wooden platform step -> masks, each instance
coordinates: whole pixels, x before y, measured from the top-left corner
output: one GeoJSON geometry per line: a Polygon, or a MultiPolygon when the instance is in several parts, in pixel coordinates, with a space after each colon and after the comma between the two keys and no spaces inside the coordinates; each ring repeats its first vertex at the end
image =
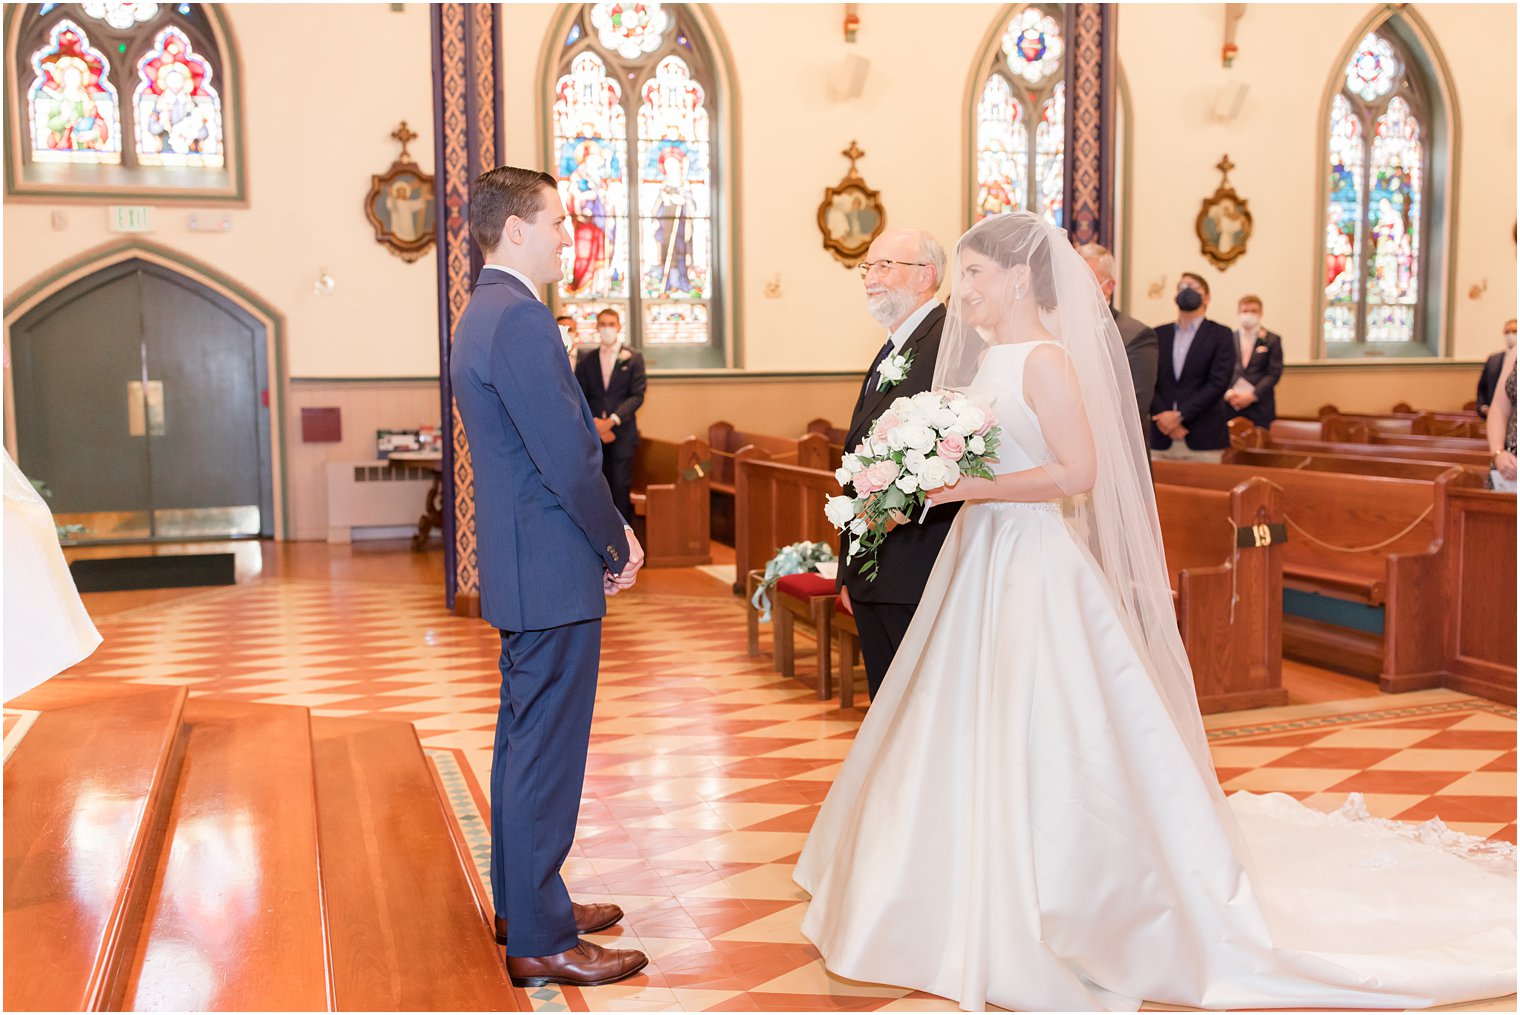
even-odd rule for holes
{"type": "Polygon", "coordinates": [[[516,1010],[504,965],[457,847],[431,767],[410,724],[370,720],[314,718],[312,722],[322,857],[336,1003],[339,1010],[516,1010]]]}
{"type": "Polygon", "coordinates": [[[331,1006],[320,871],[310,718],[306,708],[196,698],[184,707],[186,738],[183,767],[123,1003],[126,1010],[328,1010],[331,1006]]]}
{"type": "Polygon", "coordinates": [[[179,765],[178,736],[185,691],[101,680],[55,679],[7,703],[10,707],[41,712],[4,765],[4,948],[5,952],[4,1007],[8,1010],[104,1010],[117,1006],[157,859],[157,842],[172,802],[179,765]]]}

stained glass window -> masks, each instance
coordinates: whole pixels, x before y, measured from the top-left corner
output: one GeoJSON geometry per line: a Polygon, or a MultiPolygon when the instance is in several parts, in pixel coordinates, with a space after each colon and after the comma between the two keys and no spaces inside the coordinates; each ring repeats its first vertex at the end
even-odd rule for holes
{"type": "Polygon", "coordinates": [[[118,164],[121,160],[121,138],[117,91],[110,81],[110,66],[104,54],[92,46],[87,34],[74,22],[66,19],[54,23],[45,43],[32,54],[30,62],[35,78],[29,93],[32,161],[118,164]]]}
{"type": "Polygon", "coordinates": [[[1321,334],[1334,356],[1333,350],[1423,343],[1421,303],[1424,294],[1422,257],[1429,150],[1421,109],[1426,108],[1424,85],[1410,73],[1410,63],[1397,36],[1386,28],[1364,36],[1342,72],[1343,88],[1332,100],[1328,130],[1329,173],[1324,225],[1324,299],[1321,334]]]}
{"type": "Polygon", "coordinates": [[[77,178],[96,194],[123,185],[137,190],[154,186],[226,188],[228,183],[220,50],[210,25],[196,5],[94,0],[83,3],[26,5],[14,37],[23,57],[16,72],[31,137],[21,160],[21,183],[68,184],[66,165],[83,163],[97,167],[77,178]]]}
{"type": "Polygon", "coordinates": [[[194,52],[186,35],[174,27],[159,32],[153,47],[138,63],[139,82],[133,99],[137,112],[137,149],[140,165],[221,166],[223,162],[221,101],[213,84],[213,71],[207,61],[194,52]]]}
{"type": "Polygon", "coordinates": [[[1004,27],[976,108],[976,181],[975,218],[979,219],[1013,210],[1034,209],[1056,225],[1062,225],[1065,111],[1064,100],[1064,44],[1058,12],[1031,4],[1016,11],[1004,27]]]}
{"type": "Polygon", "coordinates": [[[553,99],[553,144],[556,169],[575,239],[556,293],[561,311],[589,324],[604,306],[619,310],[627,342],[649,350],[664,349],[655,357],[661,365],[721,365],[722,350],[714,331],[716,242],[718,227],[713,106],[709,57],[678,5],[601,3],[584,6],[569,30],[553,99]]]}

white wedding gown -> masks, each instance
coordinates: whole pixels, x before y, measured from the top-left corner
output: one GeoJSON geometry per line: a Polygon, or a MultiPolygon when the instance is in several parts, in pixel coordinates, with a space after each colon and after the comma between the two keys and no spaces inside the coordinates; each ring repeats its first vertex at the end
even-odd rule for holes
{"type": "MultiPolygon", "coordinates": [[[[1142,1000],[1200,1007],[1417,1007],[1507,995],[1516,989],[1514,851],[1430,827],[1419,830],[1350,813],[1320,814],[1283,795],[1223,794],[1193,760],[1115,612],[1103,575],[1054,502],[966,504],[940,553],[909,631],[810,834],[794,877],[813,897],[801,927],[835,973],[850,979],[916,988],[979,1010],[988,1003],[1025,1010],[1135,1009],[1142,1000]]],[[[1051,460],[1037,421],[1021,394],[1027,344],[992,347],[972,389],[996,411],[1004,434],[998,471],[1021,471],[1051,460]]]]}

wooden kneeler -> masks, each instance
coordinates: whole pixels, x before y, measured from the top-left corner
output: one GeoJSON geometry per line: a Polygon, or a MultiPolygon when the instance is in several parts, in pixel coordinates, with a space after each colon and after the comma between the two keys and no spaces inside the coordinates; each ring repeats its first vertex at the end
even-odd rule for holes
{"type": "Polygon", "coordinates": [[[861,660],[858,627],[851,610],[840,597],[836,600],[831,623],[837,655],[836,665],[839,678],[840,704],[842,709],[852,708],[857,664],[861,660]]]}
{"type": "Polygon", "coordinates": [[[777,671],[788,677],[795,677],[794,623],[800,621],[813,627],[817,642],[817,691],[819,700],[828,700],[832,695],[829,634],[831,619],[837,597],[834,580],[825,578],[815,572],[783,576],[776,584],[772,598],[774,664],[777,671]]]}

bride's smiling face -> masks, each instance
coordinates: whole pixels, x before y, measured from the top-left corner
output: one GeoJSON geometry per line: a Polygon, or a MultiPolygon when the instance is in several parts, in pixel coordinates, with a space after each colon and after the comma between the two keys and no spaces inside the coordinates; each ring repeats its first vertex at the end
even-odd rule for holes
{"type": "Polygon", "coordinates": [[[984,255],[964,248],[960,253],[960,271],[959,286],[962,313],[967,324],[979,329],[993,327],[1003,315],[1010,302],[1008,291],[1012,281],[1010,271],[984,255]]]}

